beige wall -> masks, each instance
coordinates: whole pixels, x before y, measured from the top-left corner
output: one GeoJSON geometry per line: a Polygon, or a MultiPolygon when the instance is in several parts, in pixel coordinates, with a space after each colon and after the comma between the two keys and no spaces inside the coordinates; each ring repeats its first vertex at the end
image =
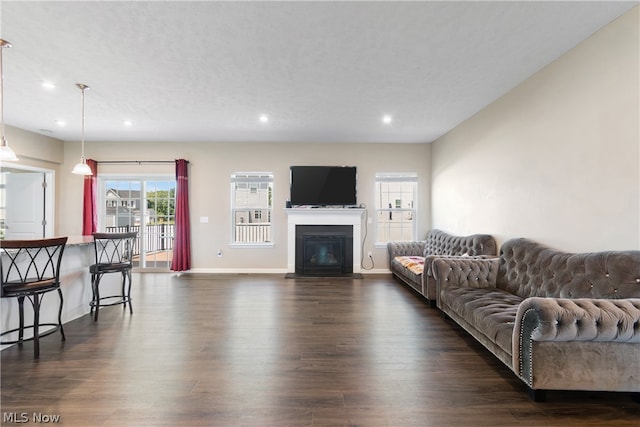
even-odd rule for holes
{"type": "Polygon", "coordinates": [[[536,74],[500,99],[432,144],[432,226],[459,234],[484,232],[496,235],[499,244],[510,237],[527,237],[560,249],[570,251],[589,251],[627,249],[640,249],[640,162],[639,13],[636,7],[536,74]]]}
{"type": "MultiPolygon", "coordinates": [[[[193,268],[214,271],[265,271],[273,269],[287,271],[287,219],[284,209],[289,190],[289,165],[355,165],[358,169],[358,202],[368,205],[370,216],[374,207],[374,179],[377,172],[409,171],[418,173],[420,193],[418,203],[423,208],[418,219],[419,234],[424,235],[429,228],[430,144],[366,144],[218,143],[214,142],[196,143],[133,143],[85,142],[86,156],[100,161],[115,160],[170,160],[184,158],[190,161],[190,196],[193,268]],[[270,171],[274,173],[274,246],[270,248],[231,248],[230,173],[238,171],[270,171]],[[210,223],[200,223],[199,218],[207,216],[210,223]],[[216,257],[218,248],[223,250],[223,258],[216,257]]],[[[80,144],[76,142],[65,142],[65,162],[59,170],[63,189],[59,199],[66,209],[58,227],[62,234],[77,235],[81,233],[82,177],[69,173],[80,156],[80,144]]],[[[135,174],[166,173],[174,175],[173,165],[123,165],[99,165],[99,173],[135,174]]],[[[387,270],[386,248],[374,248],[374,231],[371,224],[363,253],[373,251],[375,270],[387,270]]]]}
{"type": "MultiPolygon", "coordinates": [[[[6,136],[9,146],[15,151],[19,161],[15,164],[19,164],[30,166],[48,168],[54,168],[60,165],[64,160],[64,146],[63,142],[57,139],[33,133],[17,128],[10,126],[6,126],[6,136]]],[[[8,166],[14,163],[7,163],[8,166]]]]}
{"type": "Polygon", "coordinates": [[[54,235],[59,235],[59,230],[57,226],[58,221],[62,214],[63,208],[59,203],[57,196],[62,190],[61,184],[58,179],[61,164],[64,162],[64,142],[57,139],[33,133],[7,125],[5,131],[9,146],[13,149],[19,159],[19,162],[5,162],[1,165],[8,168],[25,166],[31,168],[37,168],[41,170],[51,171],[54,176],[54,187],[53,216],[54,226],[52,230],[54,235]]]}

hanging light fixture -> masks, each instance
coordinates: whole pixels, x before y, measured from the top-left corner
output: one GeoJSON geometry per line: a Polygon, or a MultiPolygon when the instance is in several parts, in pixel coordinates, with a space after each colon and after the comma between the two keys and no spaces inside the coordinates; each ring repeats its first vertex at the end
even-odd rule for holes
{"type": "Polygon", "coordinates": [[[6,48],[10,48],[12,45],[8,42],[6,40],[0,39],[0,161],[17,161],[18,159],[15,153],[9,146],[5,136],[3,109],[4,96],[3,91],[3,80],[2,57],[2,49],[6,48]]]}
{"type": "Polygon", "coordinates": [[[73,168],[72,173],[82,175],[92,175],[92,172],[89,166],[87,165],[84,150],[84,121],[85,117],[84,108],[84,96],[86,90],[91,89],[86,85],[78,82],[77,87],[81,89],[82,93],[81,100],[82,115],[81,136],[81,158],[79,163],[75,165],[74,170],[73,168]]]}

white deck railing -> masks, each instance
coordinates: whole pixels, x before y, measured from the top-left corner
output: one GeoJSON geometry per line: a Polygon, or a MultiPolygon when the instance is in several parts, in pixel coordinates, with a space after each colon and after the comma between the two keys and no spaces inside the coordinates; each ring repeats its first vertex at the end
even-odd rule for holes
{"type": "Polygon", "coordinates": [[[271,223],[237,223],[235,226],[235,243],[256,243],[271,242],[271,223]]]}

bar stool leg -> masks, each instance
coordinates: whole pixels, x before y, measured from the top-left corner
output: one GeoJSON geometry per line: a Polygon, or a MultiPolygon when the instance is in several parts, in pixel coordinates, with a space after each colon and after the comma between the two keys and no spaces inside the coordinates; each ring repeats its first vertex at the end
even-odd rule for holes
{"type": "Polygon", "coordinates": [[[126,272],[126,276],[128,280],[128,282],[127,299],[131,315],[133,312],[132,308],[131,295],[132,279],[131,274],[131,270],[127,270],[126,272]]]}
{"type": "Polygon", "coordinates": [[[121,292],[123,303],[123,310],[127,309],[126,308],[126,283],[126,271],[122,271],[122,287],[121,292]]]}
{"type": "Polygon", "coordinates": [[[62,321],[61,319],[62,315],[64,301],[63,296],[61,289],[58,289],[58,292],[60,300],[60,304],[58,314],[58,323],[60,331],[62,337],[62,341],[65,341],[66,339],[64,332],[62,321]]]}
{"type": "Polygon", "coordinates": [[[100,298],[99,285],[101,278],[101,274],[96,274],[95,280],[93,282],[94,305],[95,310],[94,315],[94,321],[98,320],[99,309],[100,303],[100,298]]]}
{"type": "Polygon", "coordinates": [[[18,297],[19,311],[19,321],[18,342],[18,346],[22,346],[23,342],[24,328],[24,302],[25,296],[20,296],[22,297],[18,297]]]}
{"type": "Polygon", "coordinates": [[[90,305],[90,314],[93,314],[95,306],[94,305],[96,299],[95,298],[95,286],[96,274],[91,273],[91,283],[92,297],[90,305]]]}
{"type": "Polygon", "coordinates": [[[40,298],[42,297],[36,294],[33,297],[32,303],[34,312],[33,334],[34,350],[34,359],[39,359],[39,355],[40,351],[39,346],[39,322],[40,298]]]}

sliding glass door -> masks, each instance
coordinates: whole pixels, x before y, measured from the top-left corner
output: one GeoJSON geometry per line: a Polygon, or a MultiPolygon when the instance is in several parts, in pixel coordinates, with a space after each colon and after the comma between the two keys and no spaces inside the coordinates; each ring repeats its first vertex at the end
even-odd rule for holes
{"type": "Polygon", "coordinates": [[[135,231],[139,233],[134,249],[134,266],[144,269],[169,270],[172,261],[175,220],[175,197],[176,183],[174,177],[144,177],[128,178],[103,176],[99,181],[101,199],[99,204],[101,208],[99,224],[99,230],[106,232],[120,232],[135,231]]]}

